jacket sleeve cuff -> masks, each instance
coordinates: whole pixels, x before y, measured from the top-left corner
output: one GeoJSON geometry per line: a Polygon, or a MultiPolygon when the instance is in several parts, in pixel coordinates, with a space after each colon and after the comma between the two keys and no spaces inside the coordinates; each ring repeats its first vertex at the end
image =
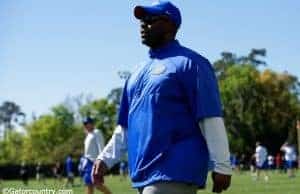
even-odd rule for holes
{"type": "Polygon", "coordinates": [[[106,146],[104,148],[97,158],[98,159],[103,161],[107,166],[109,168],[113,167],[114,165],[120,161],[125,154],[127,150],[127,130],[120,126],[117,126],[115,130],[113,135],[106,146]]]}

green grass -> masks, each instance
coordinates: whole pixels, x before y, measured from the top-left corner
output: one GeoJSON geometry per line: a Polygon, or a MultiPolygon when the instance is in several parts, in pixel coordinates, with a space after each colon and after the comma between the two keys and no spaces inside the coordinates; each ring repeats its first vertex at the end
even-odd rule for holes
{"type": "MultiPolygon", "coordinates": [[[[300,194],[300,173],[298,173],[297,177],[293,179],[289,179],[286,174],[270,173],[270,179],[267,183],[262,180],[258,181],[254,181],[251,176],[249,172],[241,174],[234,174],[232,180],[232,184],[229,190],[223,193],[226,194],[300,194]]],[[[45,185],[34,180],[30,180],[28,186],[23,186],[22,182],[18,180],[10,181],[2,181],[0,184],[1,192],[3,188],[12,188],[17,189],[21,188],[28,189],[53,189],[57,191],[64,188],[63,186],[64,182],[59,183],[55,183],[53,179],[47,179],[45,185]]],[[[120,181],[120,177],[116,176],[107,176],[105,180],[107,186],[109,186],[114,194],[136,194],[136,191],[130,187],[130,183],[129,179],[124,181],[120,181]]],[[[76,178],[75,182],[76,186],[72,188],[66,188],[71,189],[73,194],[80,194],[84,193],[84,187],[79,185],[81,179],[76,178]]],[[[207,189],[199,191],[198,194],[211,193],[211,181],[209,178],[207,189]]],[[[94,193],[100,193],[99,191],[94,193]]]]}

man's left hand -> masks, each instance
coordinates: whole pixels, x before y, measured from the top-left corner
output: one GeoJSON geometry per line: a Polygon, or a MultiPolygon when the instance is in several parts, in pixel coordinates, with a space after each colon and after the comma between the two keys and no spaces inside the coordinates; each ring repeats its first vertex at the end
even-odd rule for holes
{"type": "Polygon", "coordinates": [[[212,172],[213,187],[212,191],[215,193],[221,193],[223,191],[227,190],[229,187],[231,183],[231,175],[227,175],[216,172],[212,172]]]}

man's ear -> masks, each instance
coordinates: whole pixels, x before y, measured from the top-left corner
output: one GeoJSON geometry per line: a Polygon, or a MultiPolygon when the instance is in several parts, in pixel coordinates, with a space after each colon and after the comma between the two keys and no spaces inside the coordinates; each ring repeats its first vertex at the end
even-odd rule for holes
{"type": "Polygon", "coordinates": [[[169,22],[166,27],[167,33],[166,32],[166,37],[169,39],[175,39],[177,32],[177,28],[175,24],[171,22],[169,22]]]}

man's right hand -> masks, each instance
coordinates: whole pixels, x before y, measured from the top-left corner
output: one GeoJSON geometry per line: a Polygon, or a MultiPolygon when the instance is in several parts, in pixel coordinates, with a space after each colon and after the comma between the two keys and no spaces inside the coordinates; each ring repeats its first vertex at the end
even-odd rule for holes
{"type": "Polygon", "coordinates": [[[223,191],[227,190],[229,187],[231,183],[231,175],[227,175],[216,172],[212,172],[213,188],[212,192],[213,191],[215,193],[221,193],[223,191]]]}
{"type": "Polygon", "coordinates": [[[99,160],[97,159],[94,163],[92,170],[92,182],[96,185],[103,184],[104,182],[104,177],[106,170],[107,172],[107,167],[105,163],[101,160],[99,160]]]}

